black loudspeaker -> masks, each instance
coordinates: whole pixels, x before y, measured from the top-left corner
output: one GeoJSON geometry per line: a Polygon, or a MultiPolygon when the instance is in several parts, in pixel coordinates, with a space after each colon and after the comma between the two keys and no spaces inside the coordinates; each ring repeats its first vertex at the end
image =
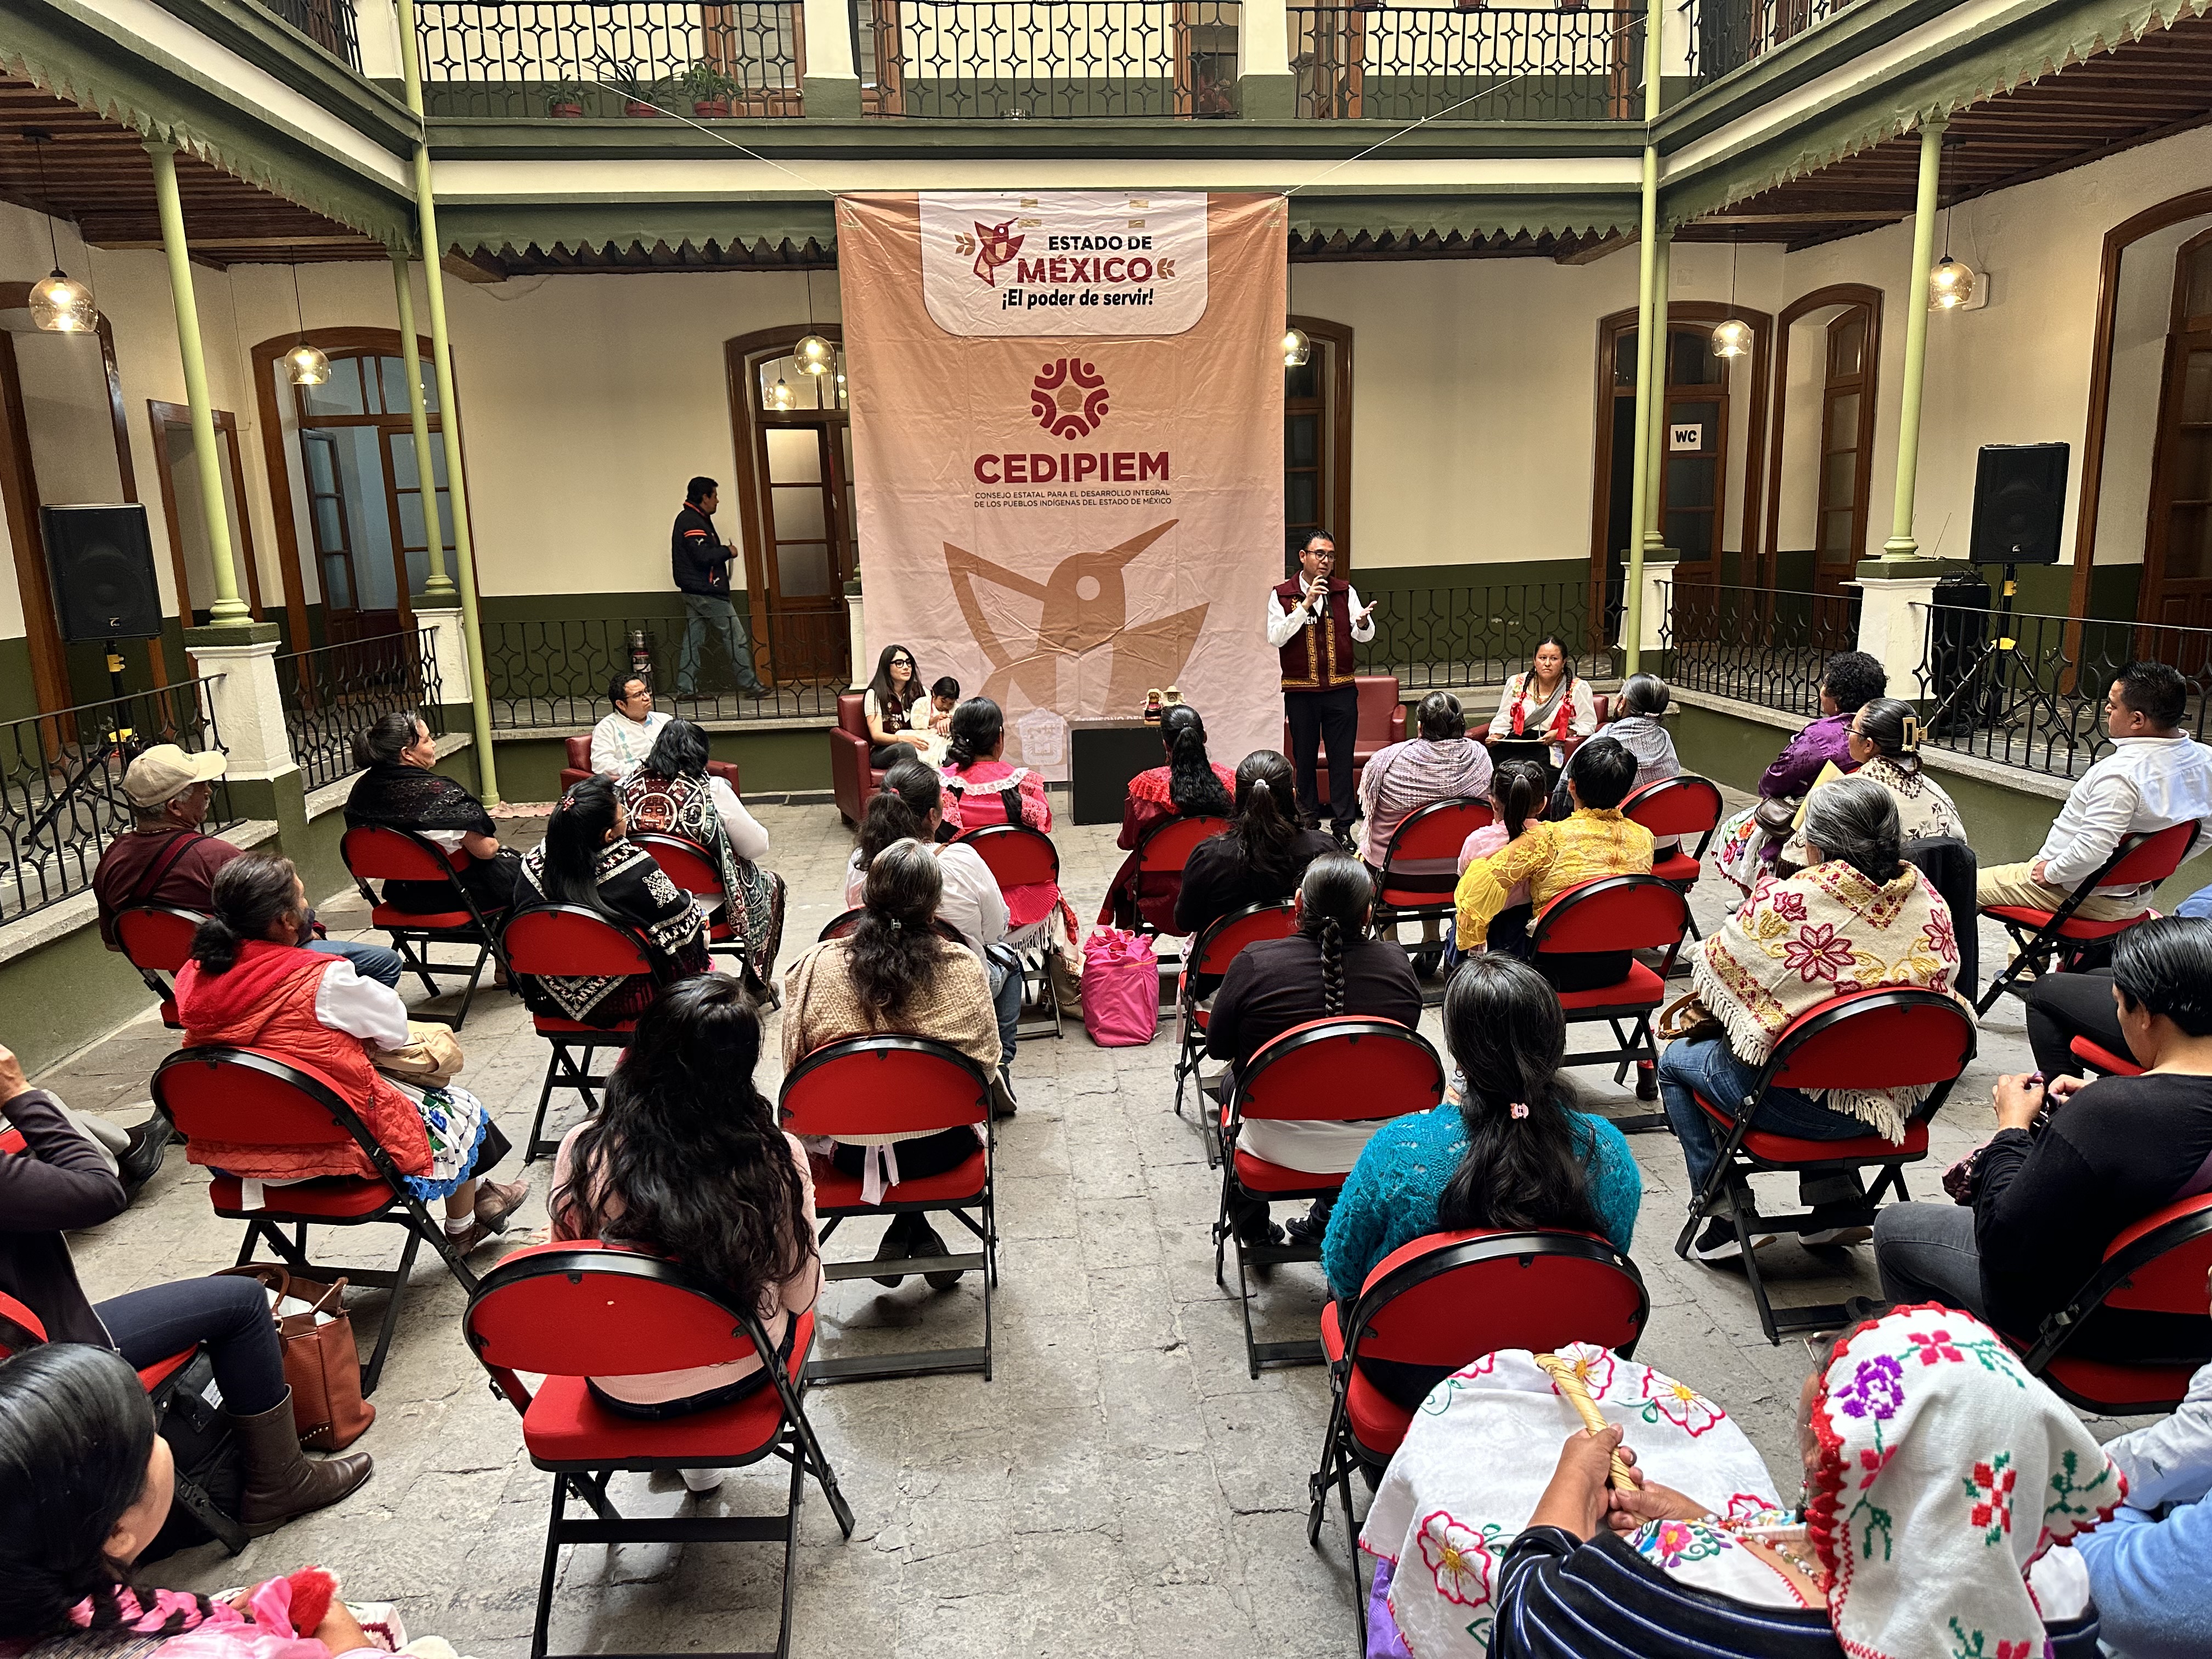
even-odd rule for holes
{"type": "Polygon", "coordinates": [[[160,637],[164,625],[144,506],[132,504],[40,507],[40,524],[60,635],[64,641],[100,643],[112,639],[160,637]]]}
{"type": "Polygon", "coordinates": [[[2057,560],[2070,446],[2058,442],[2032,445],[1982,447],[1978,453],[1972,526],[1971,561],[1976,564],[2056,563],[2057,560]]]}

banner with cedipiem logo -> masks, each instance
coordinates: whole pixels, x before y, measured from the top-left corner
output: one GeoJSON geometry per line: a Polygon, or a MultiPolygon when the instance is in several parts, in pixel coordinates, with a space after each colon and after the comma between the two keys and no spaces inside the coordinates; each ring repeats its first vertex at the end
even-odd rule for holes
{"type": "Polygon", "coordinates": [[[1205,715],[1212,756],[1225,764],[1281,741],[1277,656],[1264,640],[1265,594],[1282,570],[1285,217],[1278,198],[1103,191],[861,195],[838,198],[837,240],[868,663],[894,641],[912,650],[925,681],[948,674],[1006,710],[1009,762],[1066,778],[1069,719],[1139,713],[1148,690],[1174,686],[1205,715]]]}

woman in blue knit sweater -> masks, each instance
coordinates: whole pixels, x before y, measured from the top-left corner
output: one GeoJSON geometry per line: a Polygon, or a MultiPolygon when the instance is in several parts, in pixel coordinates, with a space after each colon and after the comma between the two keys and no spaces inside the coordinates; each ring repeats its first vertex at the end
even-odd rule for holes
{"type": "Polygon", "coordinates": [[[1624,1135],[1607,1120],[1577,1110],[1561,1072],[1565,1022],[1556,993],[1535,969],[1511,957],[1493,953],[1468,957],[1450,982],[1442,1012],[1446,1040],[1459,1071],[1443,1103],[1430,1112],[1391,1121],[1371,1137],[1336,1200],[1324,1242],[1323,1265],[1333,1295],[1348,1309],[1374,1267],[1393,1251],[1426,1232],[1468,1228],[1559,1228],[1600,1233],[1624,1254],[1629,1249],[1641,1196],[1641,1176],[1624,1135]]]}

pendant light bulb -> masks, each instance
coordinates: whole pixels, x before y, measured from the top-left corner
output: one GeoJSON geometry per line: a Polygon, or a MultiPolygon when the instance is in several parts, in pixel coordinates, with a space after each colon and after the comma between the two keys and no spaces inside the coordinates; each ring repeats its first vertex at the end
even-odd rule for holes
{"type": "Polygon", "coordinates": [[[296,386],[315,386],[325,383],[330,377],[330,368],[326,355],[320,350],[302,340],[285,354],[284,361],[289,382],[296,386]]]}
{"type": "Polygon", "coordinates": [[[1286,330],[1280,341],[1280,347],[1285,369],[1303,367],[1310,361],[1310,343],[1308,335],[1302,330],[1292,327],[1286,330]]]}
{"type": "Polygon", "coordinates": [[[811,333],[799,339],[793,349],[793,356],[801,371],[811,376],[819,376],[831,372],[835,367],[836,352],[834,345],[824,337],[811,333]]]}
{"type": "Polygon", "coordinates": [[[780,376],[767,395],[766,402],[769,408],[776,410],[790,410],[795,407],[795,395],[787,382],[780,376]]]}
{"type": "Polygon", "coordinates": [[[1972,300],[1975,288],[1975,273],[1966,265],[1947,254],[1930,272],[1929,281],[1929,309],[1937,311],[1961,308],[1972,300]]]}
{"type": "Polygon", "coordinates": [[[1752,349],[1753,337],[1751,326],[1741,319],[1731,317],[1717,325],[1712,332],[1712,350],[1716,357],[1726,359],[1747,356],[1752,349]]]}
{"type": "Polygon", "coordinates": [[[67,334],[89,332],[96,327],[99,317],[90,289],[57,267],[48,276],[32,285],[27,306],[34,325],[43,331],[67,334]]]}

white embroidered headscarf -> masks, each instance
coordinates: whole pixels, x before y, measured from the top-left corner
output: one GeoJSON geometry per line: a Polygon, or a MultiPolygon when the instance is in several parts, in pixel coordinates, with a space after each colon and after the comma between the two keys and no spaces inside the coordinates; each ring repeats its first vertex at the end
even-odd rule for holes
{"type": "Polygon", "coordinates": [[[1928,1305],[1898,1310],[1850,1333],[1826,1368],[1809,1417],[1820,1451],[1807,1516],[1811,1540],[1828,1572],[1827,1605],[1841,1649],[1854,1659],[2039,1659],[2046,1651],[2045,1625],[2025,1576],[2045,1551],[2108,1517],[2125,1494],[2125,1480],[2071,1410],[2024,1369],[2003,1340],[1978,1319],[1956,1310],[1928,1305]]]}

